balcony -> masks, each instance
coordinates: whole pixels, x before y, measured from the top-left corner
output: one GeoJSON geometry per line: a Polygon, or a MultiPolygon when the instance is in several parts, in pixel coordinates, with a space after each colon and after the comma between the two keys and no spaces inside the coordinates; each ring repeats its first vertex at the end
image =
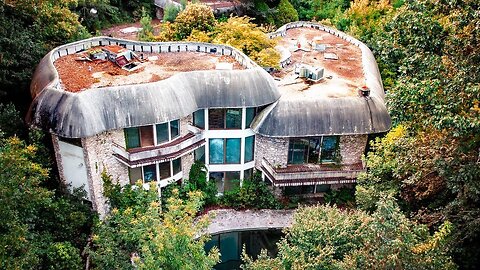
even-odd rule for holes
{"type": "Polygon", "coordinates": [[[130,167],[135,167],[152,164],[159,162],[163,162],[175,159],[200,147],[205,144],[205,139],[202,133],[195,133],[190,132],[183,136],[162,145],[128,149],[128,150],[116,143],[112,142],[113,155],[121,162],[130,167]]]}
{"type": "Polygon", "coordinates": [[[290,186],[309,185],[332,184],[336,184],[355,183],[359,173],[366,171],[365,166],[362,161],[349,165],[316,164],[311,164],[289,165],[285,168],[276,168],[268,161],[264,158],[261,163],[261,169],[265,174],[267,178],[271,180],[274,186],[290,186]]]}

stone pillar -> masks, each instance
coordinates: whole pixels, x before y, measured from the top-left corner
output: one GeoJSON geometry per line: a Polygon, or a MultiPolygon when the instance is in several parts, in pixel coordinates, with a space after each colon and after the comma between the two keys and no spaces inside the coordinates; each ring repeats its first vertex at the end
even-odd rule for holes
{"type": "Polygon", "coordinates": [[[360,161],[363,154],[366,148],[368,137],[368,135],[349,135],[345,136],[340,136],[339,149],[340,147],[340,155],[342,159],[341,163],[347,165],[356,163],[360,161]]]}

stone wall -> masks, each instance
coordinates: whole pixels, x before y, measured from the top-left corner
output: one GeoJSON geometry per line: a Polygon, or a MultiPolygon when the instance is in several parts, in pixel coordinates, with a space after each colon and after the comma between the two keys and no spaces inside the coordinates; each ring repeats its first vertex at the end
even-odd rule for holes
{"type": "Polygon", "coordinates": [[[257,134],[255,140],[255,165],[258,169],[261,165],[261,162],[264,157],[274,166],[286,167],[287,166],[289,138],[277,138],[265,137],[257,134]]]}
{"type": "Polygon", "coordinates": [[[339,149],[340,147],[340,155],[342,159],[341,164],[353,164],[359,162],[361,158],[364,153],[367,143],[368,135],[350,135],[346,136],[340,136],[339,149]]]}
{"type": "MultiPolygon", "coordinates": [[[[58,170],[59,176],[61,181],[66,184],[67,182],[65,178],[63,167],[63,164],[60,152],[59,140],[57,136],[53,134],[51,134],[52,138],[52,143],[53,145],[55,158],[58,170]]],[[[87,188],[89,187],[84,187],[87,188]]]]}
{"type": "Polygon", "coordinates": [[[87,164],[87,171],[93,204],[95,208],[100,215],[100,217],[104,217],[108,210],[108,205],[106,204],[106,200],[103,194],[103,185],[101,177],[102,170],[106,170],[108,174],[112,175],[112,179],[114,183],[118,183],[124,185],[129,183],[128,172],[128,168],[117,160],[112,154],[112,141],[124,147],[125,147],[125,142],[123,130],[115,130],[101,133],[94,136],[82,139],[82,144],[87,164]]]}

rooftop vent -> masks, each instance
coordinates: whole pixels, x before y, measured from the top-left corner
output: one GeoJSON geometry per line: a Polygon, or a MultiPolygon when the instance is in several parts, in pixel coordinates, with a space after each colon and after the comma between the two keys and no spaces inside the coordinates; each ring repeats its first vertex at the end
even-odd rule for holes
{"type": "Polygon", "coordinates": [[[359,96],[364,97],[368,97],[370,94],[370,90],[367,86],[363,86],[358,88],[358,92],[359,96]]]}
{"type": "Polygon", "coordinates": [[[324,73],[324,68],[318,67],[314,67],[307,65],[303,65],[296,68],[295,73],[299,74],[300,79],[301,78],[305,78],[312,81],[318,81],[323,79],[324,73]]]}

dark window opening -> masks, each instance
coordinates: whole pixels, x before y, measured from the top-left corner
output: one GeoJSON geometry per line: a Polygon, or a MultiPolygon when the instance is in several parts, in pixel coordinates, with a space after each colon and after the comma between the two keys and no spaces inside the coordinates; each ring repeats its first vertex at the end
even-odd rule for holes
{"type": "Polygon", "coordinates": [[[197,111],[193,113],[193,122],[194,126],[198,127],[199,128],[204,129],[205,127],[205,110],[203,109],[199,110],[197,110],[197,111]]]}

